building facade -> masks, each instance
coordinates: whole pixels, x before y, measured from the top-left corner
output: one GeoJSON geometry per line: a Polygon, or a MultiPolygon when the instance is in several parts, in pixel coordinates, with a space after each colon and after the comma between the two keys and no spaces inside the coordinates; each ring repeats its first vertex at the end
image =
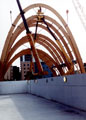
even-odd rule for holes
{"type": "Polygon", "coordinates": [[[13,79],[13,71],[12,66],[10,66],[4,77],[4,80],[9,80],[13,79]]]}
{"type": "Polygon", "coordinates": [[[31,55],[24,55],[20,57],[20,61],[21,73],[21,79],[24,80],[26,79],[26,75],[27,73],[30,69],[30,62],[32,58],[31,55]]]}
{"type": "MultiPolygon", "coordinates": [[[[31,55],[23,55],[25,56],[21,56],[20,59],[21,73],[21,79],[23,80],[28,79],[26,77],[28,73],[29,76],[30,68],[30,63],[32,59],[31,55]]],[[[52,77],[53,77],[53,75],[51,71],[47,65],[43,62],[41,62],[41,64],[43,68],[43,70],[48,72],[48,74],[40,76],[43,78],[52,77]]],[[[38,73],[38,71],[37,67],[36,62],[33,63],[34,67],[34,73],[38,73]]],[[[39,76],[35,76],[34,78],[39,78],[39,76]]],[[[32,73],[33,73],[33,72],[32,71],[32,73]]]]}
{"type": "Polygon", "coordinates": [[[5,80],[21,80],[21,74],[19,70],[19,67],[15,66],[10,66],[4,77],[5,80]]]}

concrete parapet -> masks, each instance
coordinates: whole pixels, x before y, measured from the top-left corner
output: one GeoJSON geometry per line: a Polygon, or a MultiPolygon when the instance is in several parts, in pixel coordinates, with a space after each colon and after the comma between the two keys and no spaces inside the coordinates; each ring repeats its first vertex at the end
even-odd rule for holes
{"type": "Polygon", "coordinates": [[[84,110],[86,111],[86,74],[74,74],[76,75],[63,76],[47,78],[35,80],[27,81],[12,81],[4,82],[0,82],[0,94],[5,94],[22,93],[28,93],[35,94],[35,95],[43,97],[47,99],[52,100],[68,105],[79,109],[84,110]],[[68,81],[64,82],[64,77],[66,81],[67,80],[68,81]]]}
{"type": "Polygon", "coordinates": [[[9,81],[5,82],[0,82],[0,94],[8,94],[21,93],[26,93],[27,91],[27,81],[9,81]]]}
{"type": "Polygon", "coordinates": [[[67,81],[68,82],[64,82],[64,77],[60,76],[62,77],[56,77],[43,79],[39,79],[38,82],[30,81],[32,82],[28,84],[28,92],[29,92],[36,95],[52,100],[57,101],[64,104],[80,109],[85,110],[86,112],[86,74],[77,74],[73,75],[65,76],[65,77],[67,81]]]}

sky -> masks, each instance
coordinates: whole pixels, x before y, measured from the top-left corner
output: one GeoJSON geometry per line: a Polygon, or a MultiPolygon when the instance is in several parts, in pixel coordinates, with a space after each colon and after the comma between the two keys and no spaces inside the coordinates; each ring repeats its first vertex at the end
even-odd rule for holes
{"type": "MultiPolygon", "coordinates": [[[[20,2],[22,6],[22,8],[24,8],[32,4],[37,3],[42,3],[50,5],[52,7],[59,12],[59,13],[65,20],[66,22],[67,20],[66,10],[69,10],[68,17],[68,24],[71,31],[74,37],[80,52],[83,62],[86,62],[86,31],[83,26],[79,18],[72,2],[72,0],[20,0],[20,2]]],[[[11,26],[11,24],[15,19],[18,14],[19,14],[19,10],[17,5],[16,0],[2,0],[0,4],[0,54],[1,56],[1,52],[8,33],[11,26]],[[10,11],[12,11],[12,20],[10,16],[10,15],[10,11]]],[[[86,6],[84,2],[83,1],[85,0],[80,0],[81,4],[83,5],[85,11],[85,7],[84,6],[86,6]]],[[[14,64],[15,64],[18,62],[16,61],[14,64]]]]}

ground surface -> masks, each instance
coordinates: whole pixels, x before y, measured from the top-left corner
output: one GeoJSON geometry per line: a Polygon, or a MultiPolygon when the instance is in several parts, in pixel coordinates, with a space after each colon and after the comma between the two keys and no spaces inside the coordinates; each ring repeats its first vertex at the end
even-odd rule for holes
{"type": "Polygon", "coordinates": [[[12,95],[1,95],[0,98],[0,120],[86,120],[86,115],[85,111],[84,113],[80,111],[78,111],[74,109],[70,108],[60,104],[52,102],[53,101],[49,101],[45,99],[37,97],[32,95],[26,94],[16,94],[12,95]]]}

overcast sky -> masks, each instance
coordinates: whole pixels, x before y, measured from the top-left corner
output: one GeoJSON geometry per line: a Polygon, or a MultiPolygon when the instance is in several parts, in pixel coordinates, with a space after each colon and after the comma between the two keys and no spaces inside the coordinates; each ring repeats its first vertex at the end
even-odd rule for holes
{"type": "MultiPolygon", "coordinates": [[[[70,29],[72,32],[74,37],[77,44],[82,57],[83,61],[86,62],[86,31],[84,29],[83,25],[82,25],[80,20],[77,14],[73,5],[72,0],[20,0],[22,7],[23,8],[24,8],[34,3],[44,3],[49,5],[56,9],[56,10],[62,15],[66,22],[67,20],[66,12],[67,8],[69,10],[68,19],[68,24],[70,28],[70,29]]],[[[1,53],[2,48],[4,44],[4,42],[5,40],[9,30],[11,26],[10,11],[11,9],[12,13],[12,21],[14,21],[16,17],[19,13],[19,10],[17,5],[16,0],[2,0],[0,4],[0,55],[1,53]]],[[[84,0],[79,0],[82,1],[84,0]]]]}

